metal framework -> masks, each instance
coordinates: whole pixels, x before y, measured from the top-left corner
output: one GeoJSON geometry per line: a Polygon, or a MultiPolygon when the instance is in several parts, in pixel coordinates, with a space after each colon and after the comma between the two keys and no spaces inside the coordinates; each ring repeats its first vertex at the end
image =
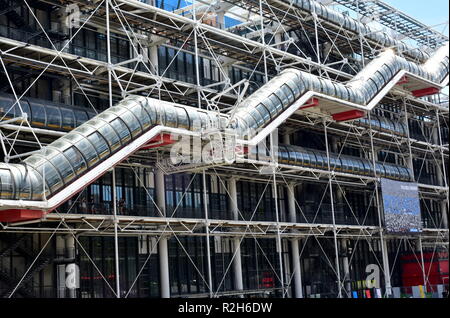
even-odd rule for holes
{"type": "MultiPolygon", "coordinates": [[[[307,240],[315,240],[322,249],[321,239],[332,239],[334,252],[326,257],[338,283],[338,297],[351,297],[347,282],[353,254],[343,256],[341,251],[349,241],[379,245],[382,258],[377,260],[382,270],[386,296],[392,295],[390,276],[392,271],[387,242],[396,241],[406,245],[419,240],[420,252],[425,245],[429,248],[448,247],[448,229],[447,216],[449,204],[448,169],[449,149],[441,128],[448,128],[448,96],[440,92],[428,97],[418,97],[411,94],[408,85],[416,85],[410,75],[404,81],[386,89],[374,108],[368,110],[368,124],[357,121],[338,122],[330,116],[306,111],[294,111],[277,120],[283,123],[267,130],[269,160],[246,158],[233,165],[194,164],[175,167],[165,165],[170,148],[166,147],[136,151],[130,156],[123,155],[96,169],[103,172],[111,169],[114,190],[116,181],[114,167],[130,167],[158,211],[159,217],[119,215],[115,190],[112,195],[113,211],[112,215],[75,214],[70,211],[77,201],[76,196],[69,211],[56,210],[35,220],[0,224],[0,233],[45,234],[48,239],[42,249],[56,236],[72,237],[72,245],[92,260],[79,240],[79,236],[113,236],[115,240],[115,286],[109,286],[115,297],[128,297],[130,291],[120,285],[118,237],[148,235],[157,240],[145,263],[159,250],[161,297],[170,297],[167,239],[176,239],[193,264],[179,237],[198,236],[205,238],[207,266],[201,274],[209,291],[192,297],[214,297],[257,293],[262,291],[242,290],[240,243],[244,238],[267,238],[276,240],[279,268],[272,267],[282,288],[273,288],[283,297],[303,297],[300,258],[307,240]],[[407,166],[418,185],[421,198],[438,202],[442,215],[438,223],[426,228],[417,237],[386,235],[382,224],[383,214],[379,191],[380,177],[375,168],[375,161],[383,162],[388,158],[376,158],[379,150],[394,157],[396,163],[407,166]],[[211,219],[211,207],[204,203],[202,218],[179,218],[165,210],[164,174],[181,173],[200,174],[205,185],[206,175],[216,176],[225,189],[232,209],[233,219],[211,219]],[[319,169],[282,163],[275,156],[278,135],[289,145],[292,134],[303,130],[323,134],[327,157],[326,169],[319,169]],[[276,221],[259,221],[245,218],[237,206],[236,180],[249,180],[272,188],[276,221]],[[303,212],[293,191],[304,182],[322,183],[331,198],[331,221],[326,223],[301,223],[297,219],[303,212]],[[224,275],[232,271],[236,290],[224,292],[213,290],[210,248],[211,238],[224,237],[233,241],[233,256],[224,275]],[[341,155],[346,147],[359,149],[363,157],[373,162],[373,171],[368,175],[358,175],[351,172],[337,171],[330,165],[330,152],[341,155]],[[346,197],[346,188],[371,193],[372,205],[377,208],[378,226],[368,225],[359,221],[346,197]],[[372,126],[371,116],[376,116],[380,110],[387,117],[408,127],[408,120],[416,122],[423,135],[397,134],[388,128],[382,129],[372,126]],[[137,167],[153,170],[156,187],[155,195],[149,194],[136,171],[137,167]],[[355,219],[347,225],[336,224],[336,204],[348,206],[355,219]],[[277,191],[287,188],[289,212],[287,221],[280,219],[277,191]],[[436,182],[424,182],[431,168],[436,172],[436,182]],[[413,159],[423,160],[418,172],[414,165],[413,159]],[[292,262],[282,253],[290,249],[292,262]]],[[[62,90],[68,104],[72,104],[75,93],[83,95],[94,113],[98,112],[92,101],[94,97],[103,97],[112,106],[114,101],[135,94],[206,109],[220,114],[234,109],[248,95],[247,90],[255,75],[267,82],[285,68],[295,68],[335,82],[347,82],[386,47],[375,42],[366,34],[357,34],[298,8],[293,1],[260,0],[238,1],[194,0],[184,8],[172,8],[163,2],[126,0],[49,0],[35,1],[25,0],[23,6],[39,32],[29,35],[25,28],[4,28],[0,37],[0,57],[2,70],[8,82],[7,87],[13,94],[15,115],[8,117],[3,113],[0,124],[1,146],[7,163],[30,155],[66,132],[36,126],[26,115],[21,102],[42,76],[66,80],[66,85],[62,90]],[[92,30],[106,37],[107,49],[101,57],[78,53],[74,40],[81,30],[92,30]],[[169,70],[181,52],[192,53],[196,68],[192,78],[181,80],[169,70]],[[59,21],[61,37],[59,41],[37,16],[35,8],[40,6],[59,12],[66,12],[59,21]],[[15,69],[27,69],[35,78],[17,94],[16,79],[8,75],[15,69]],[[130,46],[130,60],[119,60],[112,53],[111,42],[117,38],[130,46]],[[66,6],[76,6],[79,10],[79,28],[62,27],[67,18],[66,6]],[[175,53],[164,70],[158,60],[158,47],[173,49],[175,53]],[[201,76],[199,59],[209,61],[213,81],[205,84],[201,76]],[[246,72],[249,78],[234,83],[230,77],[232,68],[246,72]],[[235,25],[227,26],[226,19],[234,19],[235,25]],[[30,150],[21,153],[23,146],[30,150]]],[[[412,40],[424,50],[432,52],[449,40],[446,36],[380,1],[338,1],[337,11],[344,6],[353,11],[360,22],[375,21],[412,40]]],[[[6,297],[13,297],[24,281],[29,279],[28,271],[6,297]]],[[[92,178],[86,179],[86,185],[95,180],[96,171],[91,171],[92,178]]],[[[425,285],[428,277],[421,259],[425,285]]],[[[416,60],[405,52],[404,57],[412,62],[416,60]]],[[[34,269],[40,252],[28,270],[34,269]]],[[[421,211],[431,216],[436,211],[421,211]]],[[[208,201],[204,185],[204,202],[208,201]]],[[[321,202],[315,216],[320,214],[321,202]]],[[[175,129],[173,133],[184,133],[175,129]]]]}

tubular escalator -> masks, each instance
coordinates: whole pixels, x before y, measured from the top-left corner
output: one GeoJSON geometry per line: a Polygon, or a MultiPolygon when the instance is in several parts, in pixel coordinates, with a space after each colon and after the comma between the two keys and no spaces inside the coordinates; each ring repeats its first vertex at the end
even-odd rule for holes
{"type": "MultiPolygon", "coordinates": [[[[0,185],[1,189],[0,206],[0,215],[6,216],[6,210],[13,216],[7,220],[23,219],[22,212],[28,215],[32,212],[48,212],[53,210],[122,161],[162,134],[167,133],[185,134],[193,136],[201,136],[202,131],[215,128],[223,131],[233,129],[240,143],[251,145],[256,144],[267,136],[296,110],[314,96],[326,96],[334,98],[335,103],[346,102],[356,106],[363,105],[370,110],[375,95],[380,94],[383,86],[390,82],[398,72],[405,71],[440,84],[448,74],[448,44],[439,50],[424,65],[418,66],[394,55],[392,51],[385,52],[369,64],[348,84],[335,83],[295,69],[287,69],[264,85],[228,114],[221,114],[196,108],[139,96],[129,96],[114,106],[95,116],[18,164],[0,163],[0,185]]],[[[63,121],[62,110],[53,109],[50,105],[42,106],[45,111],[34,112],[37,106],[31,102],[29,106],[31,113],[31,120],[36,124],[53,125],[57,128],[72,127],[63,121]],[[60,114],[60,121],[55,119],[60,114]]],[[[317,152],[309,155],[301,164],[318,165],[317,152]]],[[[358,160],[352,165],[347,165],[348,161],[341,161],[341,170],[347,167],[356,167],[358,160]]],[[[75,110],[66,117],[76,123],[75,110]]],[[[388,175],[386,166],[375,167],[388,175]]],[[[294,162],[288,150],[286,155],[280,154],[294,162]]],[[[87,120],[90,114],[84,113],[87,120]]],[[[325,161],[320,159],[323,168],[325,161]]],[[[392,168],[392,175],[397,175],[392,168]]]]}
{"type": "MultiPolygon", "coordinates": [[[[399,80],[406,75],[422,79],[426,83],[430,82],[440,87],[448,86],[449,58],[449,45],[448,43],[436,51],[423,65],[418,65],[394,54],[394,50],[388,50],[382,53],[372,61],[348,83],[336,83],[296,69],[287,69],[274,78],[245,100],[235,109],[231,120],[241,135],[245,135],[246,131],[258,129],[272,121],[282,113],[287,117],[303,107],[310,109],[308,102],[316,97],[325,99],[324,108],[320,111],[325,115],[331,115],[338,121],[362,118],[366,112],[370,111],[399,80]],[[340,104],[344,107],[336,107],[340,104]],[[339,116],[349,114],[349,116],[339,116]]],[[[321,108],[320,102],[315,106],[321,108]]]]}

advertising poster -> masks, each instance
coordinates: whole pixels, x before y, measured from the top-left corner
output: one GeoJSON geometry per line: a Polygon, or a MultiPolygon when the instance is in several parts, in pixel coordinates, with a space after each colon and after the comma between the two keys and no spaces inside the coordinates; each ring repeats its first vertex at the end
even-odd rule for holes
{"type": "Polygon", "coordinates": [[[421,232],[422,226],[418,188],[417,184],[413,183],[396,181],[382,178],[381,183],[384,211],[385,225],[388,233],[403,233],[408,234],[421,232]]]}

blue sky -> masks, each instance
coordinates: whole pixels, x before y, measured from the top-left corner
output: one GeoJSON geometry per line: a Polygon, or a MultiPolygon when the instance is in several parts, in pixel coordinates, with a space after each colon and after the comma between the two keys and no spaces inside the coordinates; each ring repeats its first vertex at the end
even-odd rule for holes
{"type": "MultiPolygon", "coordinates": [[[[425,0],[427,1],[419,0],[385,0],[385,2],[394,7],[404,12],[422,22],[426,24],[431,26],[449,21],[449,0],[425,0]]],[[[444,29],[443,25],[434,28],[438,31],[448,35],[448,26],[444,29]]]]}

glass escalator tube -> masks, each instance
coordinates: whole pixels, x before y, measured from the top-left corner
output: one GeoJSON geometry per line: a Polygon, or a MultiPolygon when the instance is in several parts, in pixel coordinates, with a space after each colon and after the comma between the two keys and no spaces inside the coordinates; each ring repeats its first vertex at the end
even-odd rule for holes
{"type": "MultiPolygon", "coordinates": [[[[58,155],[58,151],[50,148],[43,148],[40,152],[29,157],[24,161],[26,164],[34,169],[38,180],[46,181],[39,184],[45,185],[45,192],[44,189],[36,189],[36,193],[40,190],[43,194],[43,196],[47,197],[59,189],[64,186],[63,179],[59,171],[50,161],[54,156],[58,155]]],[[[35,192],[35,189],[32,190],[35,192]]]]}
{"type": "MultiPolygon", "coordinates": [[[[87,138],[81,134],[76,132],[72,132],[62,137],[63,140],[71,143],[74,148],[81,154],[86,164],[88,169],[92,167],[99,160],[97,152],[91,142],[87,140],[87,138]]],[[[120,120],[119,118],[116,119],[120,120]]]]}
{"type": "Polygon", "coordinates": [[[13,181],[14,181],[15,196],[12,198],[15,200],[30,200],[32,195],[31,190],[30,178],[28,173],[28,169],[23,165],[11,165],[10,168],[11,173],[14,177],[13,181]]]}

